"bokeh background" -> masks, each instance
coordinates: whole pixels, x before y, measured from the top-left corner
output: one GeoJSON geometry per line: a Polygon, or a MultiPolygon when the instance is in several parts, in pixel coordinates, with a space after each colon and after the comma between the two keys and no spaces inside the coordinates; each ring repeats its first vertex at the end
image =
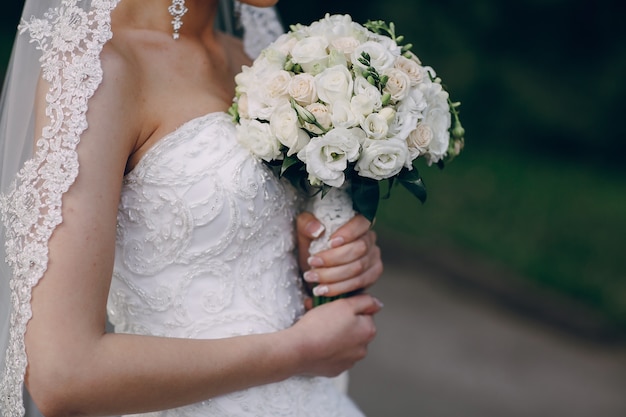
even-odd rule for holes
{"type": "Polygon", "coordinates": [[[454,100],[462,101],[461,116],[467,133],[465,153],[443,170],[424,166],[422,173],[429,191],[429,200],[423,207],[400,189],[389,202],[383,202],[378,229],[394,232],[419,251],[456,251],[497,264],[531,284],[574,298],[623,328],[626,324],[626,150],[623,100],[626,94],[626,25],[622,24],[626,11],[623,3],[609,0],[520,0],[509,2],[494,0],[409,0],[363,1],[331,0],[299,2],[284,0],[279,5],[286,22],[306,22],[322,17],[324,12],[351,14],[355,20],[382,19],[395,22],[398,31],[414,44],[414,52],[441,75],[454,100]]]}
{"type": "MultiPolygon", "coordinates": [[[[423,62],[437,70],[455,101],[462,101],[461,116],[466,132],[466,148],[463,154],[443,170],[423,165],[421,172],[429,190],[428,202],[423,206],[400,188],[395,189],[391,199],[382,203],[376,226],[387,249],[387,262],[419,261],[409,266],[418,269],[421,262],[449,271],[461,285],[474,285],[521,312],[532,314],[582,338],[610,344],[623,342],[626,331],[626,129],[623,100],[626,96],[626,12],[623,2],[608,0],[520,0],[509,2],[494,0],[329,0],[309,1],[281,0],[278,6],[285,24],[308,23],[328,13],[350,13],[356,22],[378,19],[393,21],[423,62]]],[[[6,3],[0,16],[0,49],[2,68],[8,57],[22,1],[6,3]]]]}

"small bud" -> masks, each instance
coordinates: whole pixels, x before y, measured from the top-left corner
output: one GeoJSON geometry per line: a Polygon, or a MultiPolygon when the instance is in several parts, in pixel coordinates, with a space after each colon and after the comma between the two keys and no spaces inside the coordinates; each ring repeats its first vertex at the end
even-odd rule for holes
{"type": "Polygon", "coordinates": [[[296,112],[299,118],[303,120],[304,122],[312,124],[318,123],[315,117],[310,111],[296,103],[296,101],[292,99],[291,100],[291,105],[292,107],[296,112]]]}
{"type": "Polygon", "coordinates": [[[380,80],[380,87],[383,88],[384,88],[389,80],[389,77],[387,75],[383,75],[380,80]]]}
{"type": "Polygon", "coordinates": [[[453,137],[456,139],[463,139],[465,134],[465,130],[460,123],[457,123],[451,132],[453,137]]]}
{"type": "Polygon", "coordinates": [[[300,64],[295,64],[293,68],[293,72],[297,74],[304,72],[300,64]]]}
{"type": "Polygon", "coordinates": [[[398,36],[395,40],[397,44],[402,43],[404,40],[404,36],[402,35],[400,36],[398,36]]]}
{"type": "Polygon", "coordinates": [[[285,63],[284,70],[290,72],[294,69],[295,64],[290,60],[285,63]]]}
{"type": "Polygon", "coordinates": [[[372,75],[370,75],[366,77],[367,80],[371,85],[376,86],[376,82],[374,78],[373,79],[372,75]]]}
{"type": "Polygon", "coordinates": [[[381,100],[382,105],[384,106],[388,105],[391,99],[391,94],[387,93],[386,93],[382,95],[381,100]]]}

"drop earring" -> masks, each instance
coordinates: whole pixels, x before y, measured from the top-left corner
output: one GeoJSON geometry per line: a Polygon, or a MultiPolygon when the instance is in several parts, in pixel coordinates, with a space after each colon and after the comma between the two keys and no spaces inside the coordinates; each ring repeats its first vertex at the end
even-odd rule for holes
{"type": "Polygon", "coordinates": [[[188,9],[185,5],[185,0],[172,0],[172,4],[169,6],[168,10],[173,19],[171,22],[173,27],[173,39],[176,40],[180,38],[179,31],[183,24],[182,17],[187,13],[188,9]]]}

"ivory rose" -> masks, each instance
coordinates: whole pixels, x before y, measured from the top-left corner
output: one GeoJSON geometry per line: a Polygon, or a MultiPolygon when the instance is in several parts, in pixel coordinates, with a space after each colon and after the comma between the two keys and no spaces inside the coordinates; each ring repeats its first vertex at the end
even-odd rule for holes
{"type": "Polygon", "coordinates": [[[317,101],[318,99],[317,91],[315,83],[315,77],[310,74],[302,73],[294,76],[290,81],[288,87],[288,94],[299,104],[305,106],[317,101]]]}

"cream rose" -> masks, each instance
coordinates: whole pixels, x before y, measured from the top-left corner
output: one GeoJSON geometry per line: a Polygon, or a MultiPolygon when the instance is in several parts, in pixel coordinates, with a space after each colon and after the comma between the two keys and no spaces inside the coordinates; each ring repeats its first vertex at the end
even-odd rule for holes
{"type": "Polygon", "coordinates": [[[316,86],[319,98],[327,104],[331,104],[336,101],[343,100],[350,100],[353,92],[353,81],[352,76],[348,69],[344,66],[335,66],[325,70],[321,73],[315,76],[316,86]]]}
{"type": "Polygon", "coordinates": [[[270,128],[272,133],[281,144],[288,148],[287,156],[290,156],[300,151],[309,142],[309,136],[304,130],[299,127],[298,122],[298,117],[296,112],[288,102],[275,110],[270,117],[270,128]]]}
{"type": "Polygon", "coordinates": [[[408,94],[411,87],[411,81],[408,75],[402,71],[396,68],[391,68],[383,71],[383,75],[387,76],[388,80],[384,89],[383,88],[384,93],[390,94],[393,102],[397,102],[403,100],[408,94]]]}
{"type": "Polygon", "coordinates": [[[288,87],[288,94],[301,105],[305,106],[317,101],[318,99],[317,91],[315,83],[315,78],[310,74],[304,72],[293,77],[290,81],[288,87]]]}
{"type": "Polygon", "coordinates": [[[423,68],[415,61],[411,59],[406,58],[403,56],[399,56],[396,60],[394,64],[394,68],[398,69],[404,72],[409,77],[412,87],[418,84],[423,81],[424,73],[423,68]]]}
{"type": "Polygon", "coordinates": [[[256,120],[241,119],[239,124],[236,127],[237,138],[240,144],[254,155],[268,162],[280,157],[280,142],[271,134],[269,123],[262,123],[256,120]]]}
{"type": "Polygon", "coordinates": [[[354,169],[362,176],[376,180],[389,178],[399,173],[403,167],[407,158],[408,150],[406,141],[394,138],[383,140],[376,140],[366,139],[362,146],[362,153],[354,169]]]}
{"type": "Polygon", "coordinates": [[[415,129],[411,132],[407,138],[407,144],[409,152],[409,160],[407,160],[407,167],[411,166],[412,161],[418,157],[422,154],[426,153],[429,145],[432,140],[433,136],[433,132],[431,128],[427,125],[422,123],[415,129]]]}

